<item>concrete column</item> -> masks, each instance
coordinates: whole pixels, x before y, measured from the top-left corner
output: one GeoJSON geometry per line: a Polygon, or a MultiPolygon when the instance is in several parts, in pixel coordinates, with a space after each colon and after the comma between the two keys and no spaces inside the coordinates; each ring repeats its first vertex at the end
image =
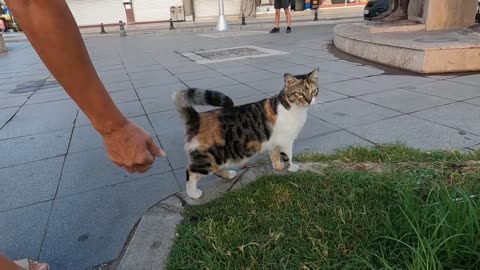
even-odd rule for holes
{"type": "Polygon", "coordinates": [[[426,30],[437,30],[460,29],[468,27],[473,25],[475,21],[476,8],[479,0],[426,0],[423,15],[424,13],[424,22],[426,26],[426,30]]]}
{"type": "Polygon", "coordinates": [[[7,50],[4,40],[4,39],[1,33],[0,34],[0,53],[6,52],[7,50]]]}

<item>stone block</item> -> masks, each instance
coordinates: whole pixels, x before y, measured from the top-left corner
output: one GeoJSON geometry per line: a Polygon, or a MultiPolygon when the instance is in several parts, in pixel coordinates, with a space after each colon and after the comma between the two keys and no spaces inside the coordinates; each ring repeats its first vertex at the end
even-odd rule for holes
{"type": "Polygon", "coordinates": [[[183,219],[181,212],[183,208],[180,199],[173,196],[153,207],[144,214],[119,264],[118,270],[142,269],[149,270],[158,270],[165,269],[169,252],[174,242],[174,238],[176,227],[183,219]]]}
{"type": "Polygon", "coordinates": [[[349,54],[371,61],[406,70],[424,74],[429,74],[453,72],[468,72],[480,70],[480,62],[476,60],[479,53],[480,55],[480,41],[478,34],[470,30],[417,31],[393,32],[372,32],[363,24],[343,24],[337,25],[334,29],[334,44],[340,50],[349,54]]]}
{"type": "Polygon", "coordinates": [[[4,39],[1,33],[0,34],[0,53],[7,52],[7,47],[6,47],[4,39]]]}
{"type": "Polygon", "coordinates": [[[466,28],[474,24],[475,16],[477,8],[478,2],[477,0],[426,0],[424,8],[424,22],[426,26],[426,30],[435,30],[458,29],[466,28]]]}

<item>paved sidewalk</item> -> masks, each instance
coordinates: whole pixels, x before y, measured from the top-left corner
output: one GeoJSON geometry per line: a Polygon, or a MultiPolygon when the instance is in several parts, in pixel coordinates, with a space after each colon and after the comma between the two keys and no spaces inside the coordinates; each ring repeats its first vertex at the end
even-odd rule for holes
{"type": "Polygon", "coordinates": [[[155,135],[168,154],[168,159],[158,160],[154,168],[145,175],[128,175],[107,160],[100,139],[86,118],[47,71],[28,43],[9,43],[9,53],[0,55],[0,126],[0,244],[0,250],[15,259],[26,257],[48,261],[54,269],[87,269],[117,257],[133,225],[148,208],[184,186],[183,169],[186,163],[183,148],[183,126],[173,108],[171,93],[187,86],[216,89],[229,95],[239,104],[257,100],[275,94],[281,89],[283,72],[304,73],[320,67],[320,100],[311,110],[307,124],[295,146],[296,151],[329,151],[350,145],[369,145],[399,141],[423,149],[476,149],[480,141],[480,74],[423,77],[401,72],[380,69],[376,67],[342,59],[329,48],[333,26],[295,27],[290,35],[283,33],[272,35],[261,32],[245,32],[223,37],[210,37],[197,33],[167,33],[151,36],[110,37],[86,40],[89,50],[102,79],[122,111],[134,121],[155,135]],[[180,53],[244,46],[251,45],[287,53],[279,55],[202,65],[188,59],[180,53]]]}

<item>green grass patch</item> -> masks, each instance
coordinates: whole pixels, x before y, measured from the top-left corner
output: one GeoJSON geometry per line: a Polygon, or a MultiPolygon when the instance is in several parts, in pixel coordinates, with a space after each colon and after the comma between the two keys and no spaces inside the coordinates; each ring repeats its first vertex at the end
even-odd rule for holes
{"type": "Polygon", "coordinates": [[[461,163],[470,160],[480,160],[480,151],[465,153],[458,151],[445,151],[441,150],[427,151],[423,151],[416,149],[410,148],[402,144],[394,144],[390,145],[380,145],[368,148],[364,147],[349,147],[332,154],[314,153],[302,154],[294,158],[299,161],[317,162],[326,161],[339,160],[355,162],[363,162],[367,161],[374,162],[390,163],[403,162],[454,162],[461,163]]]}
{"type": "Polygon", "coordinates": [[[330,167],[321,175],[310,173],[301,173],[284,176],[266,176],[240,190],[228,193],[223,197],[206,205],[186,208],[184,215],[185,219],[177,230],[178,235],[170,255],[168,269],[393,269],[480,269],[480,199],[475,195],[480,193],[480,168],[469,165],[478,155],[438,151],[427,153],[400,146],[386,146],[373,148],[353,148],[331,155],[311,155],[299,157],[303,161],[381,162],[386,165],[381,172],[345,170],[337,166],[330,167]]]}

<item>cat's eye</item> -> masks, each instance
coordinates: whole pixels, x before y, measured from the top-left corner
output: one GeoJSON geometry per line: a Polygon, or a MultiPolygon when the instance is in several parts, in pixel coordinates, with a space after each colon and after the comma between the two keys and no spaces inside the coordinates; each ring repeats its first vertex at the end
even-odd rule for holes
{"type": "Polygon", "coordinates": [[[317,87],[316,89],[314,89],[312,93],[313,95],[317,95],[319,90],[318,89],[317,87]]]}

